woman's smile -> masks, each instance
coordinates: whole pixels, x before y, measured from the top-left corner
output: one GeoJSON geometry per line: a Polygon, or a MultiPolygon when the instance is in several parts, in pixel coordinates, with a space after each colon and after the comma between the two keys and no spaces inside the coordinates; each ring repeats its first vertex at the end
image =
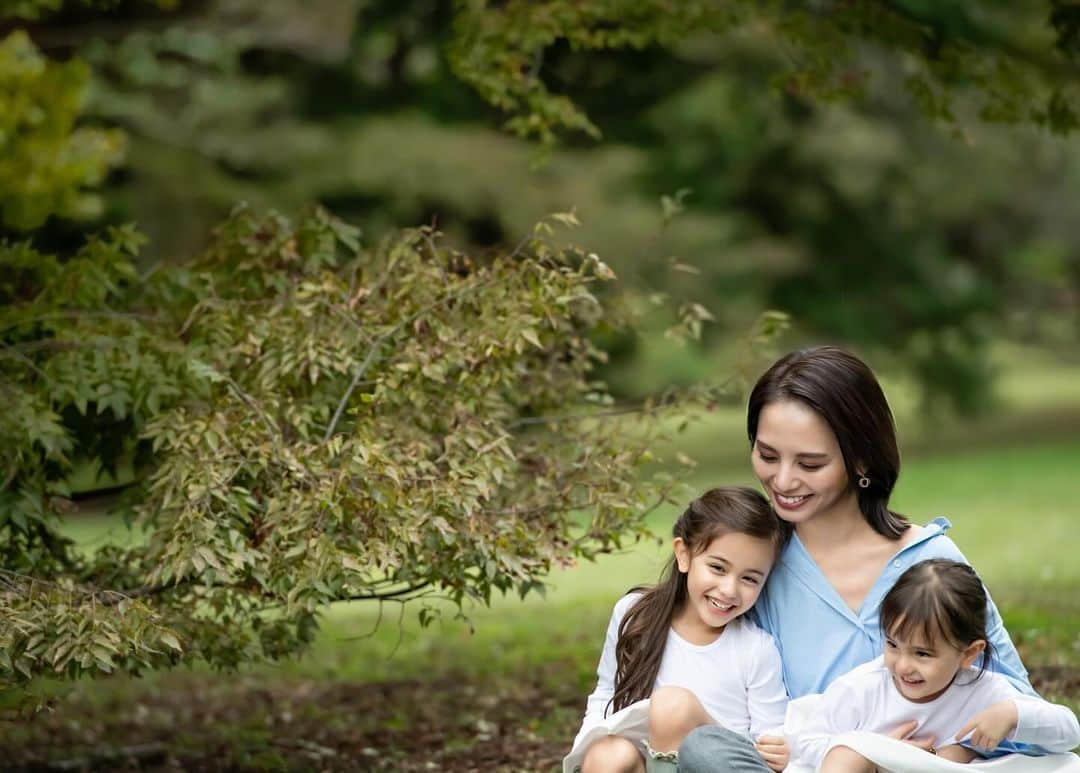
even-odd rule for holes
{"type": "Polygon", "coordinates": [[[793,510],[797,509],[807,501],[811,495],[807,494],[792,496],[786,496],[777,492],[773,491],[773,498],[776,505],[781,508],[788,510],[793,510]]]}

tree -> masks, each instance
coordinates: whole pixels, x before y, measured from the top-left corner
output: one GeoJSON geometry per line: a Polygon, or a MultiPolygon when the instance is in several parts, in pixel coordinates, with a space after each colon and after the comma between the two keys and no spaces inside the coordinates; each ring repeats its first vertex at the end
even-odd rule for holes
{"type": "Polygon", "coordinates": [[[548,247],[545,222],[515,252],[486,262],[440,248],[431,229],[413,230],[362,249],[353,230],[319,211],[295,223],[241,210],[219,228],[212,246],[194,261],[139,277],[131,267],[138,240],[131,231],[113,231],[64,263],[20,245],[5,248],[0,379],[10,410],[0,424],[7,477],[0,495],[3,603],[0,608],[0,679],[11,685],[41,675],[133,671],[197,657],[220,666],[291,653],[311,638],[321,606],[346,599],[407,601],[437,594],[457,604],[488,601],[493,591],[535,592],[552,566],[611,549],[626,537],[644,534],[643,514],[666,495],[665,481],[644,485],[637,472],[650,459],[659,410],[645,405],[634,423],[603,418],[604,390],[589,374],[603,354],[589,341],[593,332],[618,320],[593,286],[613,277],[596,255],[548,247]],[[142,461],[140,481],[132,496],[146,543],[81,558],[54,529],[65,506],[65,481],[76,459],[112,459],[125,452],[142,461]]]}

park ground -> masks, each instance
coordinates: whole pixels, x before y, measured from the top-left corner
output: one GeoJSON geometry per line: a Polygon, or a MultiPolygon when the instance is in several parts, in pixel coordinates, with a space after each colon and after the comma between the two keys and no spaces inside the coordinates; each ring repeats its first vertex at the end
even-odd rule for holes
{"type": "MultiPolygon", "coordinates": [[[[497,599],[491,608],[470,610],[467,624],[450,614],[425,629],[416,624],[415,609],[356,605],[328,610],[317,643],[301,658],[221,675],[198,667],[150,676],[37,687],[52,698],[48,708],[29,719],[0,721],[2,770],[198,770],[547,771],[557,769],[580,720],[611,605],[632,584],[654,580],[668,551],[657,542],[641,542],[614,556],[554,573],[545,597],[497,599]]],[[[893,504],[918,522],[943,514],[953,522],[952,535],[989,585],[1037,688],[1048,698],[1080,708],[1080,562],[1076,561],[1080,515],[1075,496],[1076,471],[1080,465],[1080,366],[1042,357],[1005,372],[999,412],[972,423],[919,420],[902,384],[886,385],[898,414],[905,457],[903,474],[893,504]]],[[[678,446],[700,460],[690,482],[693,490],[719,483],[750,483],[738,407],[712,412],[678,438],[678,446]]],[[[88,549],[123,536],[122,527],[91,513],[72,523],[72,534],[88,549]]],[[[675,514],[671,509],[654,514],[651,523],[662,534],[675,514]]]]}

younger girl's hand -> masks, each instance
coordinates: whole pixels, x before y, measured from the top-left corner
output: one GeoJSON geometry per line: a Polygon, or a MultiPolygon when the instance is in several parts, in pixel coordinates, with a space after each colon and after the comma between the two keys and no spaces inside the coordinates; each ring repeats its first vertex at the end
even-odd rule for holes
{"type": "Polygon", "coordinates": [[[890,737],[902,741],[908,744],[929,752],[933,753],[936,737],[934,736],[912,738],[908,737],[917,727],[919,723],[915,720],[909,720],[896,727],[891,731],[886,734],[890,737]]]}
{"type": "Polygon", "coordinates": [[[784,737],[778,736],[763,736],[759,737],[755,744],[759,753],[770,768],[774,771],[783,771],[789,761],[789,748],[784,737]]]}
{"type": "Polygon", "coordinates": [[[978,749],[993,750],[1010,733],[1016,728],[1018,721],[1018,713],[1015,703],[1010,700],[1004,700],[994,704],[985,710],[977,714],[956,733],[956,739],[961,740],[967,740],[978,749]],[[964,738],[970,733],[970,738],[964,738]]]}

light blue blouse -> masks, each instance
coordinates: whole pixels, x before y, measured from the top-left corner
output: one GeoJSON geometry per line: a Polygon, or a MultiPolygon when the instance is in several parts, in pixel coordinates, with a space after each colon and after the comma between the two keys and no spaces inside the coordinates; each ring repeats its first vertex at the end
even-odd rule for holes
{"type": "MultiPolygon", "coordinates": [[[[759,625],[774,636],[781,655],[784,680],[791,698],[822,692],[835,678],[880,655],[883,650],[883,636],[879,626],[879,608],[883,597],[903,572],[915,563],[932,558],[945,558],[967,563],[962,553],[945,532],[951,525],[947,519],[939,516],[926,526],[915,541],[899,550],[888,563],[868,594],[858,612],[852,611],[822,573],[797,536],[793,536],[769,576],[765,587],[752,611],[759,625]]],[[[1024,667],[1004,627],[996,605],[990,600],[988,610],[988,634],[993,653],[991,668],[1007,677],[1024,693],[1035,695],[1024,667]]]]}

